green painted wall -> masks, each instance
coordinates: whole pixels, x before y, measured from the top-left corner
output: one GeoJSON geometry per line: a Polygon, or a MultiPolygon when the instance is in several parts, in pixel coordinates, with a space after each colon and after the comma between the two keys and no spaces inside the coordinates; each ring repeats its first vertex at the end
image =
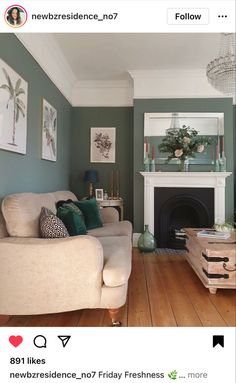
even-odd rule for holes
{"type": "Polygon", "coordinates": [[[72,156],[71,169],[71,189],[80,197],[87,195],[87,186],[83,181],[84,171],[88,169],[97,169],[99,174],[99,183],[94,186],[97,188],[101,188],[109,190],[109,177],[112,171],[120,170],[120,194],[124,199],[125,207],[124,211],[126,219],[132,220],[133,216],[133,186],[132,182],[133,166],[133,107],[78,107],[73,109],[72,116],[72,145],[71,152],[72,156]],[[116,127],[116,164],[90,163],[90,127],[116,127]]]}
{"type": "Polygon", "coordinates": [[[30,191],[42,192],[69,189],[70,140],[71,112],[72,108],[65,98],[55,86],[29,53],[13,34],[0,34],[0,57],[20,75],[28,82],[28,108],[27,149],[27,154],[25,155],[5,151],[0,149],[0,197],[10,193],[30,191]],[[42,96],[57,109],[58,117],[58,130],[57,134],[58,138],[58,157],[56,162],[41,160],[41,106],[42,96]]]}
{"type": "Polygon", "coordinates": [[[236,105],[234,105],[233,108],[233,123],[234,139],[233,143],[234,147],[234,181],[234,208],[235,212],[234,216],[234,220],[236,223],[236,105]]]}
{"type": "MultiPolygon", "coordinates": [[[[133,198],[134,224],[134,232],[143,232],[143,208],[144,192],[143,177],[138,173],[142,170],[144,170],[143,161],[144,112],[149,112],[225,112],[225,148],[227,159],[227,171],[234,172],[234,155],[235,145],[233,127],[233,112],[232,99],[221,98],[219,99],[138,99],[134,100],[134,134],[133,138],[134,146],[134,154],[133,161],[134,165],[133,174],[133,182],[134,194],[133,198]]],[[[234,179],[233,175],[227,179],[226,198],[226,217],[229,221],[233,219],[234,203],[234,179]]],[[[193,170],[200,171],[204,169],[200,166],[195,166],[193,170]]],[[[169,171],[173,168],[169,167],[169,171]]]]}

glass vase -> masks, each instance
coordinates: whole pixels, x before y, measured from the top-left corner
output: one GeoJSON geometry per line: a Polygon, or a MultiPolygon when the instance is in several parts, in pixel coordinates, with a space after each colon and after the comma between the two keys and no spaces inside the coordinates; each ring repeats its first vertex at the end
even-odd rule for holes
{"type": "Polygon", "coordinates": [[[184,158],[186,159],[179,159],[179,171],[182,172],[188,172],[189,166],[189,162],[188,158],[184,158]]]}
{"type": "Polygon", "coordinates": [[[145,225],[145,229],[143,234],[140,235],[138,242],[138,247],[141,252],[151,252],[155,251],[156,247],[156,241],[154,237],[150,232],[148,228],[148,225],[145,225]]]}

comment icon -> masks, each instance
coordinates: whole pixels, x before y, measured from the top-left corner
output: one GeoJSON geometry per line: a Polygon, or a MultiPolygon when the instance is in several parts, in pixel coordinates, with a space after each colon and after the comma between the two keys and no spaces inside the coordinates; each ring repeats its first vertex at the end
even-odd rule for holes
{"type": "Polygon", "coordinates": [[[34,345],[38,348],[46,348],[47,346],[47,339],[42,335],[37,335],[33,340],[34,345]]]}

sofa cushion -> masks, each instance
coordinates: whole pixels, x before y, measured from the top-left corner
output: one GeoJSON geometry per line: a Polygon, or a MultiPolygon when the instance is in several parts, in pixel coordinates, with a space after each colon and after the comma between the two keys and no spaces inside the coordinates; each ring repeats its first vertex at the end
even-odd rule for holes
{"type": "Polygon", "coordinates": [[[10,236],[19,237],[39,237],[39,217],[43,206],[49,209],[54,213],[56,213],[56,209],[55,204],[58,200],[67,199],[71,199],[75,200],[76,196],[72,193],[68,191],[59,191],[54,193],[44,193],[40,194],[36,193],[21,193],[17,194],[9,195],[5,197],[2,203],[2,212],[5,220],[8,233],[10,236]]]}
{"type": "Polygon", "coordinates": [[[117,221],[119,222],[104,224],[103,227],[94,229],[88,231],[88,234],[97,237],[116,236],[128,236],[131,242],[132,230],[132,226],[130,222],[128,221],[117,221]]]}
{"type": "Polygon", "coordinates": [[[69,234],[63,222],[50,210],[44,207],[42,207],[40,217],[40,236],[43,238],[64,238],[69,236],[69,234]]]}
{"type": "Polygon", "coordinates": [[[104,259],[103,280],[105,285],[109,287],[115,287],[120,286],[126,284],[130,275],[131,269],[132,245],[130,239],[126,236],[121,236],[119,237],[104,237],[98,238],[99,242],[103,245],[104,259]]]}
{"type": "MultiPolygon", "coordinates": [[[[59,217],[65,225],[70,235],[70,236],[83,235],[87,234],[87,232],[86,227],[84,222],[84,218],[79,209],[77,208],[79,210],[76,210],[70,205],[65,204],[57,209],[57,217],[59,217]]],[[[74,204],[75,208],[77,207],[74,204]]]]}
{"type": "Polygon", "coordinates": [[[83,214],[84,215],[85,223],[87,230],[98,228],[103,226],[103,222],[102,221],[97,203],[95,198],[92,198],[88,200],[74,201],[74,204],[79,207],[83,214]]]}

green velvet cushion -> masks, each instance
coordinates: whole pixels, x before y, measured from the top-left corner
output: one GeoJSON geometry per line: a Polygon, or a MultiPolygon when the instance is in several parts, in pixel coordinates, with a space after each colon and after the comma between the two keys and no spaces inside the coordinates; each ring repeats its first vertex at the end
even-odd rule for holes
{"type": "Polygon", "coordinates": [[[87,234],[86,226],[85,225],[83,216],[80,212],[70,208],[67,206],[62,206],[58,208],[57,213],[57,217],[60,218],[66,227],[70,235],[71,236],[82,235],[87,234]]]}
{"type": "Polygon", "coordinates": [[[79,207],[79,208],[82,212],[83,213],[86,227],[87,230],[89,230],[97,228],[104,226],[103,225],[96,199],[92,197],[92,199],[77,201],[73,201],[74,204],[79,207]]]}

